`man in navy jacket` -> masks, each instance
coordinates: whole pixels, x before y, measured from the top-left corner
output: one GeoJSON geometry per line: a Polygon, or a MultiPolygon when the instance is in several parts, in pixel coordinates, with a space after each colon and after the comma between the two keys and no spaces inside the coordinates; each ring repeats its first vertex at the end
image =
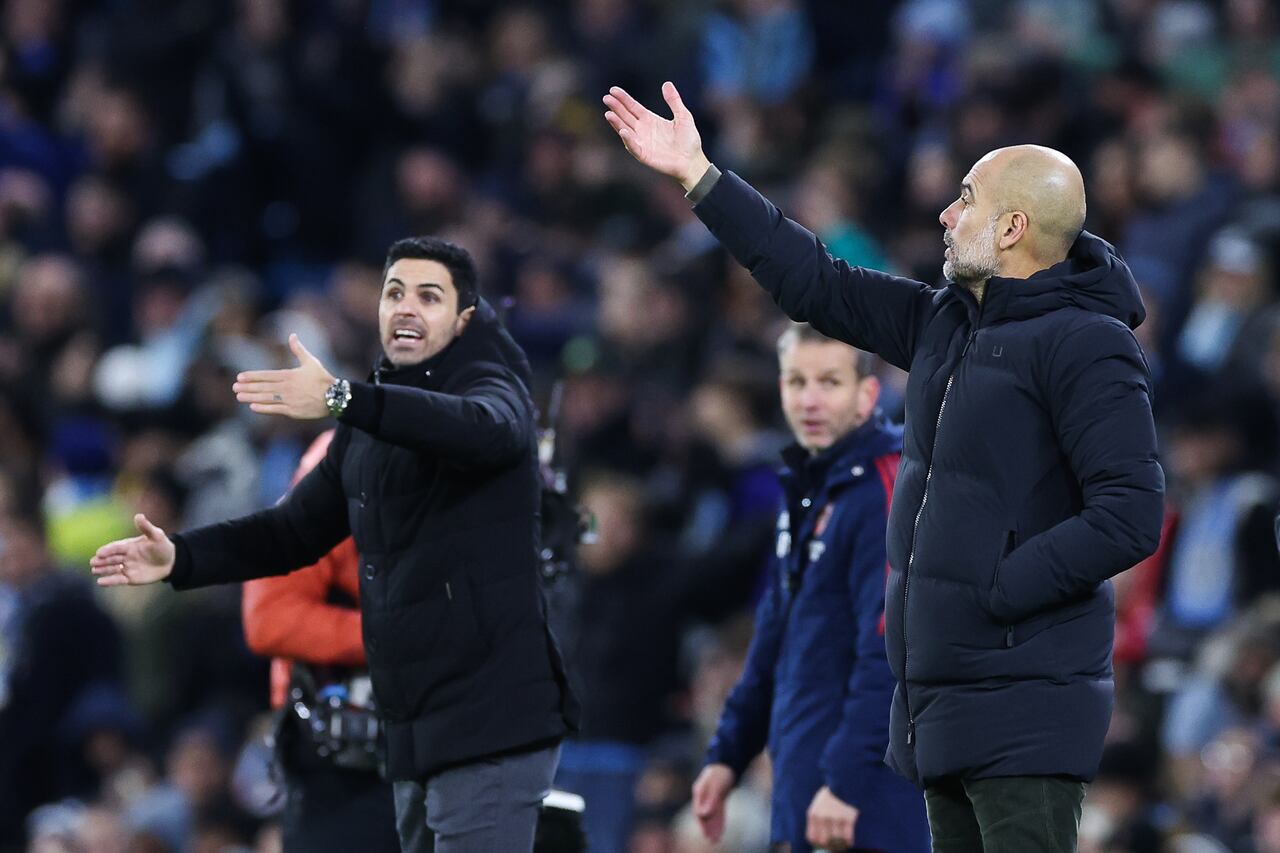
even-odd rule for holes
{"type": "Polygon", "coordinates": [[[888,424],[876,408],[880,388],[867,355],[802,325],[790,328],[779,341],[780,383],[784,412],[797,442],[784,451],[783,483],[786,503],[778,518],[776,550],[743,676],[729,697],[704,768],[694,786],[694,809],[709,839],[717,841],[724,825],[726,796],[751,761],[767,745],[773,768],[772,841],[789,844],[791,853],[807,853],[817,847],[928,853],[930,842],[921,792],[884,766],[894,681],[884,646],[885,525],[901,450],[901,430],[888,424]]]}
{"type": "Polygon", "coordinates": [[[790,316],[908,370],[904,448],[888,524],[889,581],[886,596],[886,647],[896,680],[887,760],[899,773],[924,787],[935,851],[1074,851],[1084,785],[1096,772],[1113,703],[1114,598],[1109,579],[1155,551],[1160,533],[1164,482],[1157,458],[1146,361],[1131,331],[1145,316],[1133,276],[1110,244],[1082,230],[1085,213],[1084,183],[1076,166],[1061,153],[1032,145],[1000,149],[979,160],[964,179],[958,198],[941,213],[947,284],[939,288],[832,260],[820,242],[731,172],[722,174],[706,159],[692,116],[671,83],[662,87],[674,120],[661,119],[618,87],[605,96],[608,121],[637,160],[683,182],[698,216],[790,316]]]}

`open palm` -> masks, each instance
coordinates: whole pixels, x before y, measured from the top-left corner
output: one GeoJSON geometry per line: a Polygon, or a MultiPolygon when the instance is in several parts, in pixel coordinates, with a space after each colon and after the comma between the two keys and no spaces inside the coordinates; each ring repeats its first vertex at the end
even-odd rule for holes
{"type": "Polygon", "coordinates": [[[132,538],[117,540],[100,547],[89,562],[99,586],[140,585],[154,583],[165,579],[172,571],[176,554],[175,547],[162,530],[140,513],[135,516],[134,521],[140,535],[132,538]]]}
{"type": "Polygon", "coordinates": [[[665,82],[662,88],[663,97],[672,111],[673,119],[666,119],[647,109],[621,87],[612,87],[603,100],[608,110],[604,117],[618,134],[627,150],[640,162],[657,171],[675,178],[690,189],[704,173],[709,163],[702,150],[701,140],[692,115],[683,102],[673,83],[665,82]]]}

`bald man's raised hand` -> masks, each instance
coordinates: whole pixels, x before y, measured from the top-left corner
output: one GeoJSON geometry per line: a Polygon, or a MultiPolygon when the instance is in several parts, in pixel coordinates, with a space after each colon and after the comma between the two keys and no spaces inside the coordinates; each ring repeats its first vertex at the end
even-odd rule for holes
{"type": "Polygon", "coordinates": [[[711,165],[703,152],[701,140],[692,115],[683,102],[673,82],[665,82],[662,87],[663,96],[672,112],[673,118],[668,120],[647,109],[621,87],[612,87],[602,100],[608,109],[604,117],[618,134],[627,150],[642,164],[680,181],[687,191],[692,189],[711,165]]]}
{"type": "Polygon", "coordinates": [[[133,518],[140,536],[115,541],[100,547],[90,561],[91,570],[100,586],[132,585],[144,585],[164,580],[173,570],[176,554],[175,547],[162,530],[140,513],[133,518]]]}

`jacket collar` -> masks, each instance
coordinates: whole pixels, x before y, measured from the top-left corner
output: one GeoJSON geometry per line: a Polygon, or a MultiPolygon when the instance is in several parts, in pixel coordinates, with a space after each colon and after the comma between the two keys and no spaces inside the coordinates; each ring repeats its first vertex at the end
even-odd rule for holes
{"type": "Polygon", "coordinates": [[[782,450],[784,468],[780,475],[785,489],[819,488],[824,486],[829,489],[841,486],[864,475],[868,467],[876,457],[902,451],[902,428],[890,423],[878,409],[867,421],[838,440],[828,448],[813,456],[798,444],[794,443],[782,450]]]}
{"type": "Polygon", "coordinates": [[[1127,265],[1112,245],[1086,231],[1080,234],[1065,260],[1023,279],[993,277],[987,281],[981,306],[968,289],[953,282],[947,284],[948,291],[964,305],[975,328],[999,321],[1028,319],[1062,308],[1075,307],[1109,316],[1122,321],[1131,328],[1137,328],[1146,316],[1137,285],[1127,265]]]}

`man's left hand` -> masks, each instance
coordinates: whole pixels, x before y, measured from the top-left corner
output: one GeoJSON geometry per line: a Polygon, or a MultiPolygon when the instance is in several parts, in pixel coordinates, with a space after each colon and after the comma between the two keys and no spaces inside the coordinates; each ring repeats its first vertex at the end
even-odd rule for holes
{"type": "Polygon", "coordinates": [[[830,850],[839,850],[852,847],[856,822],[859,816],[859,810],[839,799],[828,787],[824,786],[816,794],[807,812],[807,827],[806,840],[815,847],[830,850]]]}
{"type": "Polygon", "coordinates": [[[303,347],[296,334],[290,334],[289,347],[299,361],[298,367],[289,369],[250,371],[240,373],[232,387],[238,402],[249,404],[252,411],[265,414],[280,415],[301,420],[323,418],[329,414],[324,395],[335,379],[319,361],[303,347]]]}

